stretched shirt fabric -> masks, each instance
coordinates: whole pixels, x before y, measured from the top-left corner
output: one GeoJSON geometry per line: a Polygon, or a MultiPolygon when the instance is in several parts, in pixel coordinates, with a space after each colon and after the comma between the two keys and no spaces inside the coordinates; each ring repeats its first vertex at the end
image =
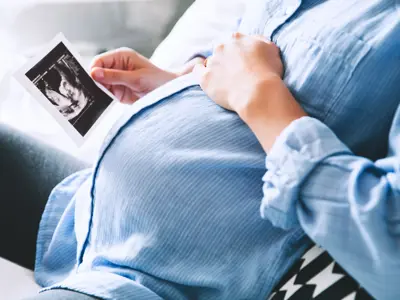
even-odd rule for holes
{"type": "Polygon", "coordinates": [[[242,20],[240,31],[250,34],[262,34],[276,42],[281,49],[286,71],[285,82],[309,114],[329,125],[346,146],[316,120],[304,118],[288,129],[267,158],[253,133],[234,113],[224,110],[208,98],[191,75],[182,77],[163,86],[134,104],[115,126],[106,139],[94,168],[71,176],[57,186],[50,197],[40,225],[35,273],[38,283],[47,288],[65,288],[108,299],[265,299],[282,275],[309,245],[310,241],[303,230],[329,250],[372,295],[381,299],[398,299],[400,287],[395,283],[399,264],[394,237],[398,234],[399,206],[395,204],[395,195],[382,183],[380,189],[367,190],[387,171],[364,159],[353,158],[350,151],[373,159],[385,155],[391,121],[399,102],[400,86],[399,40],[400,28],[397,2],[385,0],[345,0],[323,1],[271,0],[252,2],[242,20]],[[366,200],[370,196],[380,197],[371,202],[366,200]],[[392,262],[397,269],[386,268],[392,262]]]}

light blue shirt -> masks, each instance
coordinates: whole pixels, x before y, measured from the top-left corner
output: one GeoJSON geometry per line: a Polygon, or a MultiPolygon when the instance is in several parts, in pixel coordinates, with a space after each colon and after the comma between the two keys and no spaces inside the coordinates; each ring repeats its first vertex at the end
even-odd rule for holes
{"type": "Polygon", "coordinates": [[[255,136],[236,114],[224,110],[208,98],[191,75],[179,78],[148,95],[129,108],[127,113],[114,127],[106,139],[94,168],[72,175],[55,188],[50,197],[40,225],[35,273],[38,283],[49,288],[67,288],[106,299],[265,299],[282,276],[311,243],[305,232],[316,242],[320,244],[374,296],[380,299],[396,299],[400,298],[399,269],[400,204],[397,195],[399,185],[394,174],[399,170],[396,156],[396,126],[393,130],[391,157],[376,163],[354,156],[351,152],[374,159],[386,155],[390,125],[400,99],[400,15],[397,1],[381,0],[334,0],[328,1],[266,0],[251,2],[242,20],[240,31],[250,34],[262,34],[272,39],[281,49],[286,71],[284,81],[312,118],[300,119],[287,128],[265,160],[265,155],[255,136]],[[315,119],[325,122],[347,146],[341,143],[326,126],[315,119]]]}

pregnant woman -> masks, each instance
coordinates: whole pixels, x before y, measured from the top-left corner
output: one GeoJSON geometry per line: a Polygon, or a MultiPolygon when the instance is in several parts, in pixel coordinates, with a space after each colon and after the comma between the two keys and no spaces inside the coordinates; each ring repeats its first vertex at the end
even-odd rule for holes
{"type": "MultiPolygon", "coordinates": [[[[399,100],[400,63],[399,58],[400,19],[397,2],[384,0],[314,1],[255,1],[251,3],[239,29],[242,34],[233,34],[229,42],[216,47],[203,66],[196,66],[193,73],[181,76],[158,69],[137,53],[124,49],[103,54],[94,61],[92,75],[124,102],[135,102],[107,136],[95,165],[91,168],[71,175],[55,187],[48,198],[38,231],[35,267],[36,280],[46,289],[36,299],[266,299],[279,280],[311,243],[308,236],[325,248],[377,299],[398,299],[400,292],[397,282],[400,274],[399,241],[400,211],[397,166],[390,158],[374,163],[357,155],[375,159],[387,155],[388,134],[399,100]]],[[[40,150],[3,129],[1,140],[1,187],[4,197],[0,207],[2,236],[1,255],[29,266],[33,262],[19,260],[35,243],[26,236],[36,233],[41,212],[50,189],[67,174],[84,167],[52,152],[37,154],[40,150]]],[[[397,126],[395,122],[389,155],[395,155],[397,126]]]]}

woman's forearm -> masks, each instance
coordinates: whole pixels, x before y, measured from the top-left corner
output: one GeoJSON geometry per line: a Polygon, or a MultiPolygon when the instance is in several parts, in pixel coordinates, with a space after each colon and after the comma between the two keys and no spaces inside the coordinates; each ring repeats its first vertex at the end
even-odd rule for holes
{"type": "Polygon", "coordinates": [[[249,95],[249,98],[244,101],[245,105],[237,110],[239,115],[255,134],[265,151],[268,153],[276,139],[285,128],[293,121],[307,115],[294,98],[282,80],[278,77],[263,81],[256,85],[253,92],[249,95]]]}
{"type": "Polygon", "coordinates": [[[263,198],[260,209],[262,217],[270,222],[276,227],[286,230],[293,230],[301,227],[312,240],[323,248],[376,299],[400,299],[400,290],[396,285],[400,276],[400,195],[398,162],[400,158],[399,145],[400,109],[392,126],[389,156],[375,162],[363,157],[354,155],[325,124],[313,118],[307,117],[292,122],[279,137],[268,154],[266,160],[266,173],[263,178],[263,198]]]}

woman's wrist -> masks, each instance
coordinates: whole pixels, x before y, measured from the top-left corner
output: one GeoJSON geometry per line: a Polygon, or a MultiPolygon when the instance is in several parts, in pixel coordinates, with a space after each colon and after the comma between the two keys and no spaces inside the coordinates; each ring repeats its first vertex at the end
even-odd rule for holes
{"type": "Polygon", "coordinates": [[[250,128],[258,138],[265,151],[268,152],[272,147],[276,139],[285,128],[293,121],[307,115],[292,95],[280,77],[272,77],[256,84],[253,89],[243,107],[238,108],[237,112],[242,119],[250,128]]]}

